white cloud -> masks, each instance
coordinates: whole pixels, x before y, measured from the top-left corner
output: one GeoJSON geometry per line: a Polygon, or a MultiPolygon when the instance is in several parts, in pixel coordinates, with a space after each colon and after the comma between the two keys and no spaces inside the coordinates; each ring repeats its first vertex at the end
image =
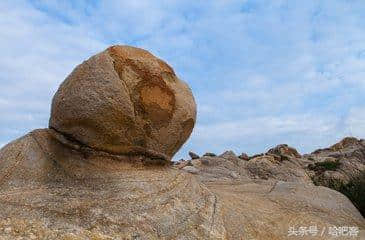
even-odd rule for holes
{"type": "Polygon", "coordinates": [[[294,115],[292,116],[282,116],[278,117],[274,116],[269,116],[254,118],[232,121],[230,122],[214,123],[206,125],[198,125],[195,130],[196,138],[199,140],[207,140],[212,138],[212,132],[215,132],[214,138],[222,140],[238,140],[244,138],[250,138],[256,136],[272,136],[280,134],[292,134],[294,133],[299,135],[310,134],[324,134],[330,131],[334,131],[336,127],[332,119],[319,119],[315,116],[307,115],[294,115]]]}
{"type": "Polygon", "coordinates": [[[16,7],[11,1],[1,1],[0,8],[4,10],[0,12],[0,18],[4,20],[0,22],[0,44],[2,48],[2,56],[0,60],[0,80],[1,84],[0,93],[0,130],[1,140],[10,140],[25,133],[33,128],[47,127],[49,111],[52,96],[58,86],[75,65],[94,53],[104,48],[104,44],[89,37],[86,30],[78,27],[73,27],[61,22],[34,8],[27,2],[19,0],[16,7]]]}

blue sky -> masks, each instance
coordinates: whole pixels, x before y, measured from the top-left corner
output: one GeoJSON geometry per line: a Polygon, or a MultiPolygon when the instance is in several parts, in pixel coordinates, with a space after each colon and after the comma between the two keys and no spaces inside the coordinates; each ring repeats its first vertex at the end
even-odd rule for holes
{"type": "Polygon", "coordinates": [[[187,151],[192,150],[200,154],[208,151],[220,153],[226,150],[234,150],[237,154],[244,152],[251,154],[262,152],[280,143],[286,143],[295,147],[302,153],[333,144],[345,136],[365,137],[365,2],[360,0],[287,1],[281,0],[210,0],[111,1],[77,1],[1,0],[0,5],[0,43],[2,55],[0,59],[0,146],[34,129],[47,127],[51,99],[58,86],[77,64],[112,44],[126,44],[144,48],[165,60],[174,67],[177,74],[191,86],[198,106],[198,119],[192,136],[174,159],[187,158],[187,151]]]}

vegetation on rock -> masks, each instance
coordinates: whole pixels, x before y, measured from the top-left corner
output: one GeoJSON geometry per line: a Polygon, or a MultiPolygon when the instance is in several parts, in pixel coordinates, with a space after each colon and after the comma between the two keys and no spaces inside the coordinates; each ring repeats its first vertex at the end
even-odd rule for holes
{"type": "Polygon", "coordinates": [[[333,171],[337,169],[338,169],[341,164],[341,163],[338,158],[334,161],[329,160],[321,162],[317,162],[313,164],[309,164],[308,167],[311,170],[318,171],[329,170],[333,171]]]}
{"type": "MultiPolygon", "coordinates": [[[[347,183],[343,183],[342,181],[332,179],[328,181],[327,182],[327,187],[338,191],[342,193],[350,199],[351,201],[364,217],[365,217],[365,171],[362,171],[358,176],[352,179],[347,183]]],[[[313,178],[313,183],[318,186],[323,185],[323,180],[325,179],[317,178],[313,178]]]]}

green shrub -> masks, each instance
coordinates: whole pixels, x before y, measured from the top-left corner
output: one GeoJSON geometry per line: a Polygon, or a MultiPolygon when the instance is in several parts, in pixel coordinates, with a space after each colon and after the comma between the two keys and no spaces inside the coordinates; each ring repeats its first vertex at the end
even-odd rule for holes
{"type": "Polygon", "coordinates": [[[337,161],[329,161],[319,162],[315,163],[316,166],[325,168],[327,170],[333,170],[331,171],[338,169],[338,167],[342,164],[338,161],[340,160],[335,160],[337,161]]]}
{"type": "Polygon", "coordinates": [[[324,171],[329,170],[333,171],[337,169],[338,169],[341,164],[339,160],[338,159],[334,161],[329,161],[317,162],[313,164],[309,164],[308,167],[310,170],[319,171],[324,171]]]}

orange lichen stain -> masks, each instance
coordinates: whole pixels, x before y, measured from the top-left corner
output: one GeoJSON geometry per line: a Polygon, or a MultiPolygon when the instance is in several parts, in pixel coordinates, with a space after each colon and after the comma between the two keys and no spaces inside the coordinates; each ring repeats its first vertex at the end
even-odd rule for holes
{"type": "Polygon", "coordinates": [[[156,86],[147,86],[141,89],[141,98],[143,105],[147,106],[150,105],[157,104],[160,108],[169,112],[173,111],[173,104],[172,106],[173,101],[173,97],[170,92],[165,91],[158,86],[154,85],[156,86]]]}
{"type": "Polygon", "coordinates": [[[165,72],[170,73],[174,75],[175,75],[175,73],[171,66],[170,67],[167,63],[160,59],[157,59],[158,64],[165,72]]]}

